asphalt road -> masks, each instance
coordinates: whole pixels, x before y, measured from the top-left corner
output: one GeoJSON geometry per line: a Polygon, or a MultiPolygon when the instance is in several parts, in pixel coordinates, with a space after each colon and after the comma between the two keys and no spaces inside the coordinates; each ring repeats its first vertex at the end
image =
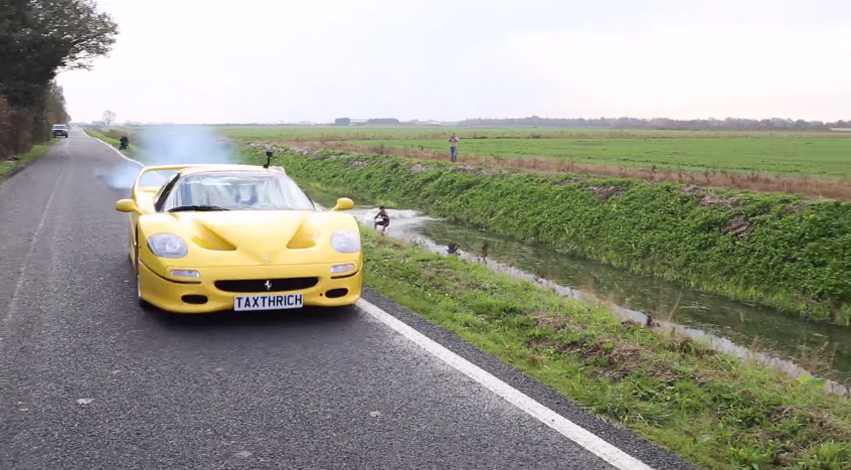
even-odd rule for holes
{"type": "MultiPolygon", "coordinates": [[[[332,313],[320,311],[175,317],[141,311],[136,305],[126,243],[126,216],[115,211],[114,203],[128,192],[108,185],[113,172],[131,165],[102,143],[74,130],[71,138],[58,142],[49,153],[0,185],[0,469],[70,469],[321,469],[354,468],[608,469],[616,468],[473,380],[357,307],[332,313]]],[[[366,299],[553,410],[656,469],[686,468],[680,461],[623,431],[617,430],[585,414],[552,391],[369,290],[366,299]]]]}

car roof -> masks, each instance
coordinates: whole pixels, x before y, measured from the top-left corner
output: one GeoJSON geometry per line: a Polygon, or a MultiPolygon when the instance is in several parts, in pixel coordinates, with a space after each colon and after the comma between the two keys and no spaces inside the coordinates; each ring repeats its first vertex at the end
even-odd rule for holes
{"type": "Polygon", "coordinates": [[[204,165],[191,166],[180,170],[181,177],[193,174],[201,173],[216,172],[221,171],[234,172],[264,173],[273,172],[286,176],[286,173],[282,167],[273,167],[265,168],[259,165],[229,164],[210,164],[204,165]]]}
{"type": "MultiPolygon", "coordinates": [[[[236,172],[258,174],[276,174],[288,178],[290,177],[282,166],[271,166],[268,168],[258,165],[236,164],[178,164],[174,165],[164,164],[159,165],[148,165],[143,168],[143,173],[164,171],[173,172],[171,175],[176,175],[180,178],[191,175],[200,173],[223,172],[236,172]]],[[[140,173],[139,178],[143,177],[140,173]]]]}

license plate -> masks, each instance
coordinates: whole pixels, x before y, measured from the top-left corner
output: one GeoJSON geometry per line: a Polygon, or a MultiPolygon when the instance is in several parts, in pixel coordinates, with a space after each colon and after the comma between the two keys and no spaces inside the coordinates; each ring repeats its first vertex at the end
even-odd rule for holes
{"type": "Polygon", "coordinates": [[[234,311],[241,311],[274,310],[301,308],[303,307],[303,296],[300,292],[290,294],[268,294],[239,296],[235,297],[234,304],[234,311]]]}

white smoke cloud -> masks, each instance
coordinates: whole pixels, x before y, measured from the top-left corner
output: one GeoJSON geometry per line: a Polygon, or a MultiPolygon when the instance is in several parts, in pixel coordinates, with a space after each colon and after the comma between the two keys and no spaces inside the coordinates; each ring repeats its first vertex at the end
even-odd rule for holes
{"type": "Polygon", "coordinates": [[[135,181],[142,167],[135,163],[123,160],[120,164],[110,168],[105,174],[102,169],[98,169],[96,176],[108,186],[114,189],[125,190],[129,190],[135,181]]]}
{"type": "Polygon", "coordinates": [[[144,164],[149,165],[182,164],[211,164],[238,163],[238,158],[234,146],[228,141],[216,135],[211,128],[200,126],[176,126],[158,126],[144,127],[141,132],[137,134],[138,145],[144,150],[144,164]]]}
{"type": "MultiPolygon", "coordinates": [[[[239,157],[235,146],[230,141],[219,136],[211,128],[200,126],[191,126],[176,125],[172,126],[157,126],[143,127],[133,138],[131,144],[140,149],[138,157],[145,166],[195,164],[218,164],[239,163],[239,157]]],[[[117,189],[129,189],[134,183],[142,168],[139,164],[127,161],[114,167],[108,174],[99,176],[111,187],[117,189]]],[[[174,170],[147,173],[140,182],[140,186],[158,186],[164,183],[174,170]]]]}

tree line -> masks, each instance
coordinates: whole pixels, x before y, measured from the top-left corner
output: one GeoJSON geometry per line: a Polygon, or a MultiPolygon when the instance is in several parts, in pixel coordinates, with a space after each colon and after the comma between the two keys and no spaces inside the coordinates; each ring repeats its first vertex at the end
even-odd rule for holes
{"type": "Polygon", "coordinates": [[[118,27],[109,14],[98,11],[94,0],[0,0],[0,158],[26,152],[32,145],[49,139],[51,126],[56,123],[68,123],[69,118],[62,89],[54,80],[59,71],[79,69],[89,70],[94,59],[109,52],[118,33],[118,27]]]}
{"type": "Polygon", "coordinates": [[[484,127],[540,127],[585,128],[640,129],[667,130],[828,130],[832,128],[851,128],[851,123],[843,120],[832,122],[796,120],[780,118],[760,119],[761,120],[741,118],[678,120],[665,118],[646,119],[625,117],[615,118],[594,118],[590,119],[578,118],[573,119],[555,118],[543,118],[536,116],[524,118],[492,119],[483,118],[469,119],[458,122],[457,126],[484,127]]]}
{"type": "Polygon", "coordinates": [[[364,121],[353,122],[352,119],[345,117],[335,119],[334,124],[338,126],[363,125],[367,126],[372,125],[396,125],[401,124],[399,120],[395,118],[376,118],[368,119],[364,121]]]}
{"type": "MultiPolygon", "coordinates": [[[[757,119],[740,118],[679,120],[666,118],[655,118],[651,119],[624,117],[614,118],[544,118],[534,116],[523,118],[510,118],[500,119],[482,118],[468,119],[457,122],[445,122],[441,124],[462,127],[536,127],[569,128],[626,129],[671,130],[820,130],[824,131],[834,128],[851,128],[851,120],[847,121],[841,120],[832,122],[797,120],[781,118],[757,119]]],[[[417,125],[419,121],[403,121],[393,118],[371,119],[355,122],[348,118],[336,118],[333,124],[337,126],[366,125],[417,125]]]]}

